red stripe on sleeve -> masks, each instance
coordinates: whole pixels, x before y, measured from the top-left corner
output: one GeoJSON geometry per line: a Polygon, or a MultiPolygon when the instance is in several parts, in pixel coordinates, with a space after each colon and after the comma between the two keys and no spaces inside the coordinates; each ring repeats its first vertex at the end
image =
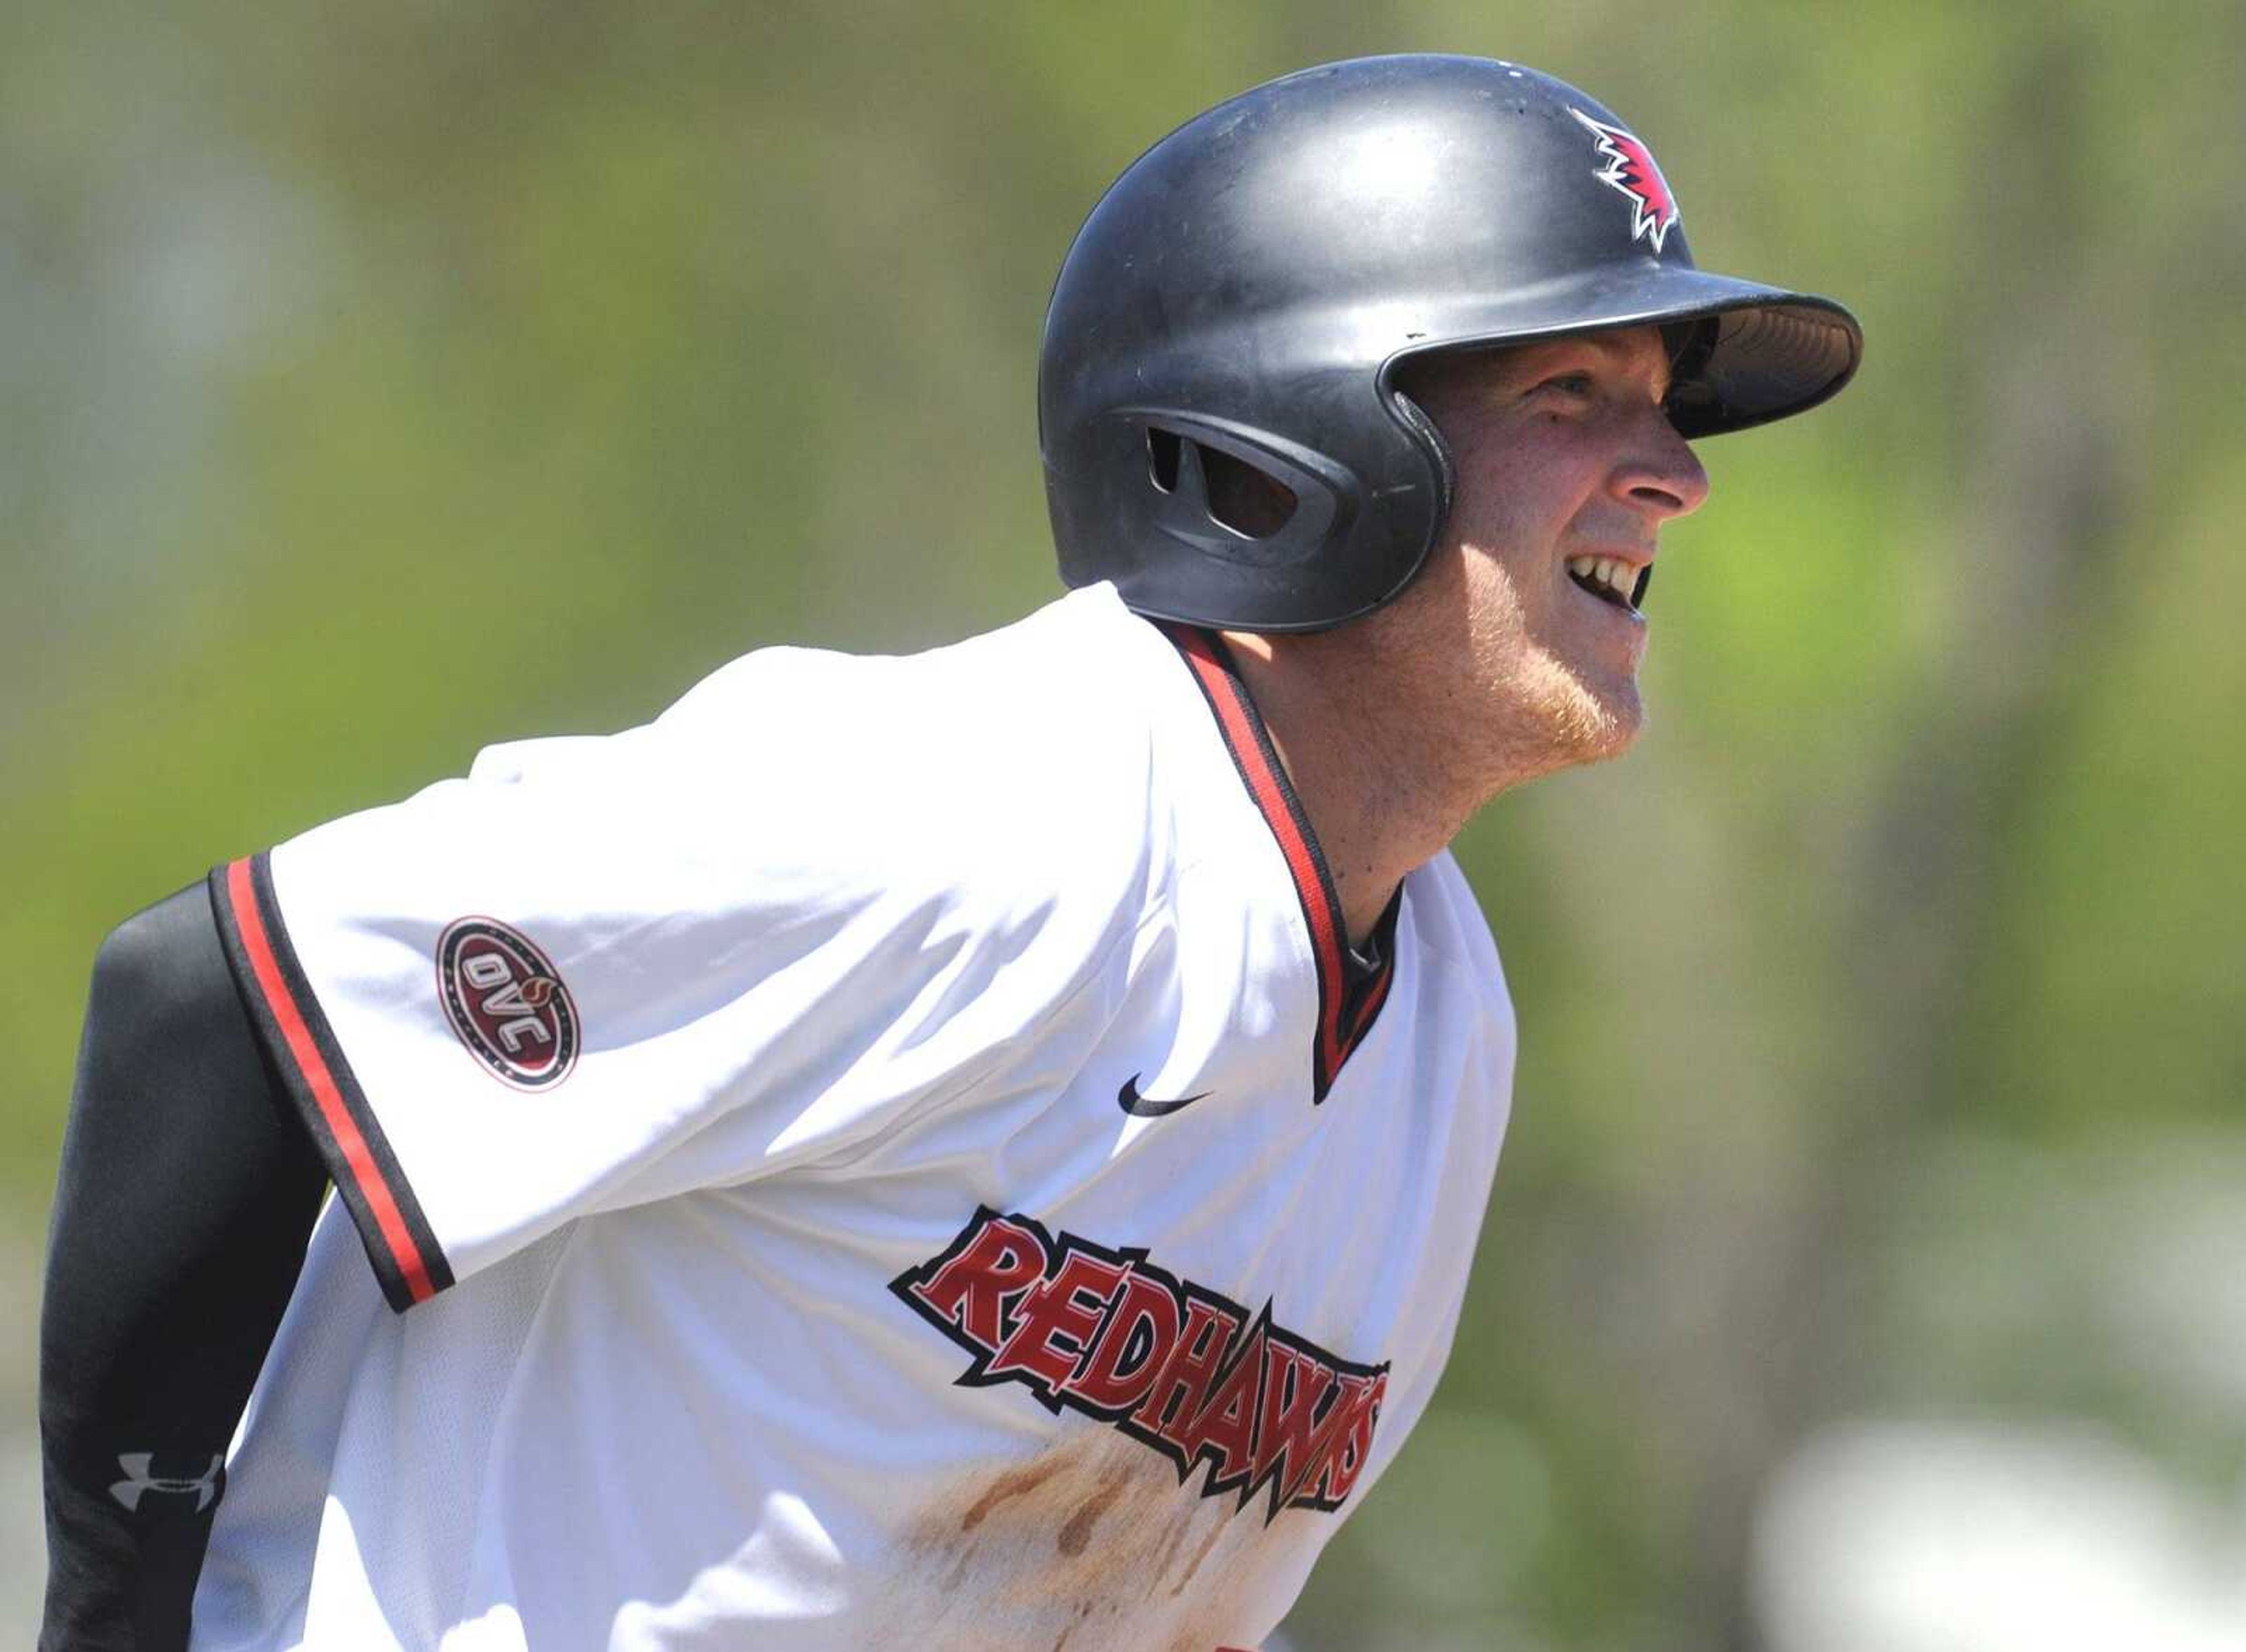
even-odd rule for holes
{"type": "Polygon", "coordinates": [[[229,902],[260,989],[296,1063],[316,1099],[323,1118],[378,1225],[415,1303],[435,1295],[426,1264],[340,1091],[280,970],[256,901],[248,860],[233,861],[226,872],[229,902]]]}

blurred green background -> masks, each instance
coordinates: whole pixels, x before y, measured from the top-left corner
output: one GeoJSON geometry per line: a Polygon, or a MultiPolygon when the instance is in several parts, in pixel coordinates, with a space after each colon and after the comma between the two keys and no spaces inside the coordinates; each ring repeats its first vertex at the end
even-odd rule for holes
{"type": "Polygon", "coordinates": [[[9,850],[0,1246],[0,1608],[28,1626],[41,1565],[31,1414],[38,1252],[91,955],[110,923],[221,860],[462,769],[484,743],[642,721],[726,657],[771,642],[912,649],[1015,617],[1054,592],[1032,404],[1042,304],[1070,235],[1110,177],[1173,124],[1251,82],[1325,58],[1419,48],[1517,58],[1587,86],[1654,144],[1704,264],[1843,296],[1870,341],[1858,385],[1815,417],[1707,445],[1712,502],[1666,536],[1649,675],[1655,723],[1630,759],[1501,799],[1460,845],[1505,952],[1524,1030],[1513,1131],[1446,1388],[1409,1450],[1331,1547],[1288,1632],[1297,1649],[1951,1652],[2246,1648],[2246,1018],[2241,1016],[2246,670],[2222,594],[2245,502],[2246,223],[2233,176],[2246,136],[2246,10],[2227,0],[2130,6],[1335,3],[1099,5],[131,5],[9,6],[0,31],[0,350],[11,438],[0,448],[0,829],[9,850]]]}

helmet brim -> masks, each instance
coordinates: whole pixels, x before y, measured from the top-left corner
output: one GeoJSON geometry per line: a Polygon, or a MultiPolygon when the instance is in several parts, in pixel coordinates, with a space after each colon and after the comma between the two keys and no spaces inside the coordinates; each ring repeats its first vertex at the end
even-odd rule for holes
{"type": "Polygon", "coordinates": [[[1681,356],[1670,400],[1671,420],[1691,439],[1765,425],[1806,411],[1830,398],[1847,384],[1861,364],[1863,334],[1853,314],[1834,300],[1695,269],[1649,264],[1641,269],[1606,269],[1485,305],[1467,304],[1411,338],[1385,365],[1382,382],[1389,384],[1400,361],[1439,351],[1513,346],[1558,337],[1641,326],[1669,327],[1698,322],[1712,323],[1681,356]]]}

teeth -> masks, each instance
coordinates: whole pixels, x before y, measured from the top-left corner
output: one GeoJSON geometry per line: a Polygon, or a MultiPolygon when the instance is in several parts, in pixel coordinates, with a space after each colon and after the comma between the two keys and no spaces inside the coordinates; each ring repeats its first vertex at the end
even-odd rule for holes
{"type": "Polygon", "coordinates": [[[1628,562],[1621,559],[1578,556],[1566,559],[1564,565],[1569,573],[1582,580],[1592,581],[1617,597],[1627,606],[1634,606],[1630,600],[1639,575],[1628,562]]]}

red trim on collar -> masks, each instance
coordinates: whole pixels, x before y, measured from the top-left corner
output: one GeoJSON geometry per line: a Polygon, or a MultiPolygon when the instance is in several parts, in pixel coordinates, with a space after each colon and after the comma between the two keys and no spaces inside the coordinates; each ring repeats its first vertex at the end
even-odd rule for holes
{"type": "Polygon", "coordinates": [[[1351,968],[1341,908],[1322,851],[1259,714],[1222,639],[1212,631],[1171,622],[1157,623],[1181,655],[1210,706],[1224,743],[1288,865],[1301,906],[1314,958],[1318,1002],[1312,1053],[1313,1102],[1323,1102],[1337,1074],[1374,1021],[1387,995],[1393,972],[1392,929],[1396,907],[1384,918],[1380,962],[1371,973],[1351,968]]]}

